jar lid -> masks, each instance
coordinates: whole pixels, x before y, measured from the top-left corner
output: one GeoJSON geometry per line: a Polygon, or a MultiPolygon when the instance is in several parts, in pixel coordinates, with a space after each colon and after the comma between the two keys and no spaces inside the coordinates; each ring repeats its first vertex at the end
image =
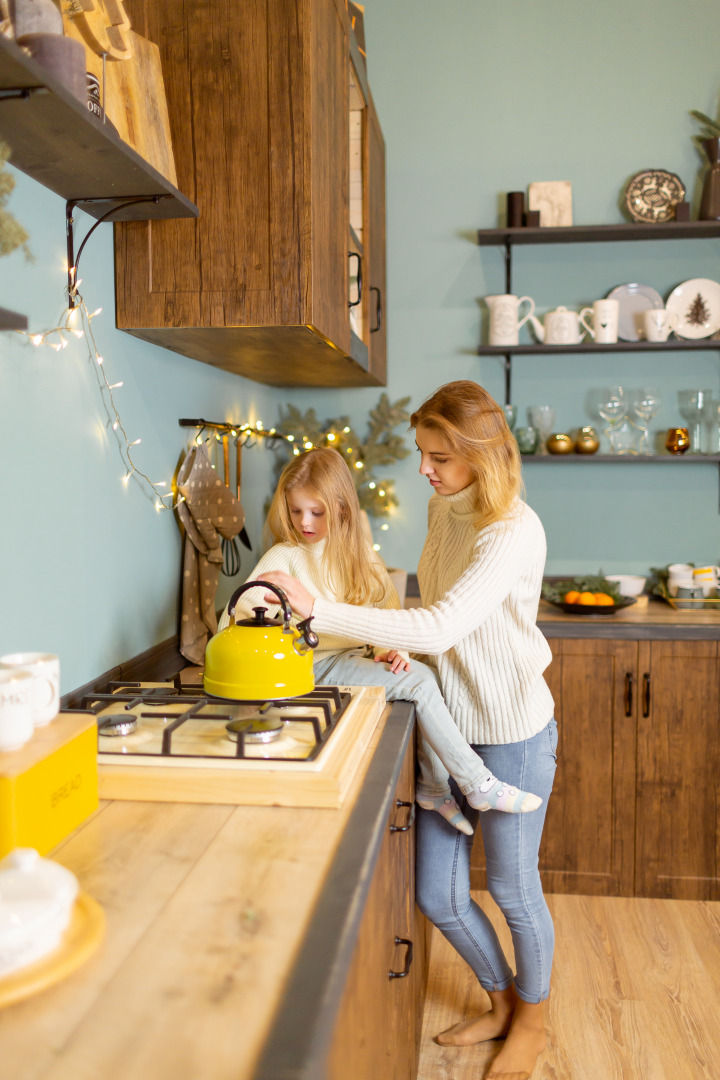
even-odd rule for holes
{"type": "Polygon", "coordinates": [[[20,940],[42,932],[46,926],[64,912],[69,913],[79,889],[77,878],[66,868],[48,859],[41,858],[37,850],[30,848],[17,848],[0,861],[0,958],[5,950],[14,948],[20,940]]]}

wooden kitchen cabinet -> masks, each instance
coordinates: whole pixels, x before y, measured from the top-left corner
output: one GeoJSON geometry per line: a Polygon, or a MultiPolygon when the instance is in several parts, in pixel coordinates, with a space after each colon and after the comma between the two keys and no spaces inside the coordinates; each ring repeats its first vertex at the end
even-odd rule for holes
{"type": "MultiPolygon", "coordinates": [[[[550,640],[554,660],[545,674],[555,701],[559,732],[558,767],[540,851],[540,867],[546,892],[710,900],[720,899],[720,855],[717,843],[720,761],[720,646],[713,640],[631,640],[563,638],[550,640]]],[[[481,844],[473,858],[473,886],[484,887],[481,844]]]]}
{"type": "Polygon", "coordinates": [[[144,339],[202,361],[271,385],[356,386],[385,384],[384,322],[374,331],[385,290],[384,145],[361,58],[343,0],[256,0],[243,4],[214,0],[200,9],[186,0],[127,0],[134,26],[160,47],[179,181],[197,202],[201,215],[196,223],[136,223],[115,226],[117,327],[144,339]],[[350,156],[352,104],[359,99],[354,146],[363,170],[359,217],[351,230],[350,156]],[[359,257],[363,292],[351,328],[350,303],[357,298],[359,257]]]}
{"type": "Polygon", "coordinates": [[[414,752],[412,741],[406,753],[361,923],[354,955],[341,1003],[328,1057],[327,1080],[365,1080],[375,1077],[385,1080],[414,1080],[417,1070],[426,977],[426,921],[415,906],[414,752]],[[408,965],[409,973],[404,977],[390,977],[390,972],[402,972],[408,965]]]}
{"type": "Polygon", "coordinates": [[[718,814],[720,807],[720,647],[717,641],[655,641],[639,643],[638,762],[637,785],[635,895],[712,901],[720,899],[720,850],[718,846],[718,814]]]}

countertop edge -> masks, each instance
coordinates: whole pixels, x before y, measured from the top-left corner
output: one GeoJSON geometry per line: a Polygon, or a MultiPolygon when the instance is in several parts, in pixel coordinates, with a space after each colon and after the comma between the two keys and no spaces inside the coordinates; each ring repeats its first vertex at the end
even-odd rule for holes
{"type": "Polygon", "coordinates": [[[665,625],[651,624],[625,623],[614,621],[611,617],[593,622],[582,620],[573,621],[573,616],[568,616],[569,622],[557,620],[550,621],[538,620],[537,625],[539,629],[547,639],[603,639],[626,640],[709,640],[716,641],[720,636],[720,625],[707,625],[693,624],[683,625],[679,622],[665,625]]]}
{"type": "Polygon", "coordinates": [[[414,730],[414,706],[408,702],[394,702],[391,707],[382,736],[368,768],[363,784],[332,862],[254,1075],[252,1080],[317,1080],[324,1075],[325,1059],[383,837],[406,748],[414,730]]]}

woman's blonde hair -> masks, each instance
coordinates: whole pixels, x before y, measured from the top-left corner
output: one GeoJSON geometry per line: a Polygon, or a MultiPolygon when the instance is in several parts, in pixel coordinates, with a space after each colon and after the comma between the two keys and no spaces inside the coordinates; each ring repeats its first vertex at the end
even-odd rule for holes
{"type": "Polygon", "coordinates": [[[512,515],[515,502],[522,490],[521,461],[516,441],[507,423],[503,410],[484,388],[472,381],[462,380],[443,385],[429,397],[411,417],[412,428],[422,426],[437,432],[447,444],[452,453],[461,458],[474,474],[478,482],[475,525],[481,528],[512,515]]]}
{"type": "Polygon", "coordinates": [[[327,519],[327,536],[323,562],[327,585],[334,590],[342,601],[358,605],[381,602],[391,586],[386,582],[381,563],[375,557],[364,527],[357,495],[348,466],[338,452],[330,448],[314,448],[293,458],[282,472],[268,513],[267,530],[274,543],[285,542],[299,545],[305,542],[292,523],[286,495],[294,489],[307,489],[325,508],[327,519]]]}

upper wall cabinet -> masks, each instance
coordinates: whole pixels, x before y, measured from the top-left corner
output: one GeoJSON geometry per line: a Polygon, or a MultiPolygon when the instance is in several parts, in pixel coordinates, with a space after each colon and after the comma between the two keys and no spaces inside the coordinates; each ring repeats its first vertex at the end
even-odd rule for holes
{"type": "Polygon", "coordinates": [[[270,385],[361,386],[385,384],[385,184],[384,143],[344,0],[212,0],[200,5],[189,0],[125,0],[135,24],[160,47],[179,184],[201,208],[197,222],[127,223],[115,227],[117,325],[131,334],[191,357],[270,385]]]}

